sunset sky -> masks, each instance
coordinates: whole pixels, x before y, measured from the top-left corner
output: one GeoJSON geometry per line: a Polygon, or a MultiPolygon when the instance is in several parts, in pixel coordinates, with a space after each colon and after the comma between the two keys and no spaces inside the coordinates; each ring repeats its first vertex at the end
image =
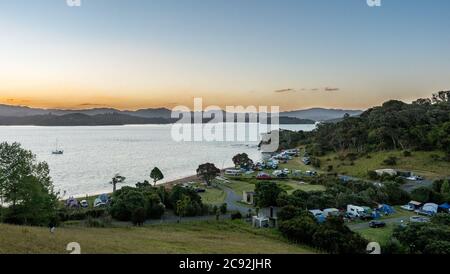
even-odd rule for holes
{"type": "Polygon", "coordinates": [[[0,0],[0,103],[38,107],[78,108],[111,107],[122,109],[134,109],[152,107],[172,107],[176,105],[191,105],[193,97],[203,97],[206,104],[223,105],[278,105],[284,110],[318,107],[363,109],[390,99],[411,100],[420,97],[426,97],[439,90],[450,89],[450,0],[382,0],[382,7],[369,7],[364,0],[96,0],[82,0],[82,7],[69,8],[64,0],[0,0]]]}

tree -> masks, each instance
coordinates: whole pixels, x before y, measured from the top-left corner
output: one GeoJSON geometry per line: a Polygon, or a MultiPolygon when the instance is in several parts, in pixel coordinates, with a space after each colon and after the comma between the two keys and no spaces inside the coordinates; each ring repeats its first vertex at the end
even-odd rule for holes
{"type": "Polygon", "coordinates": [[[127,179],[119,174],[117,174],[111,179],[113,180],[109,183],[113,185],[113,193],[116,192],[116,188],[117,184],[124,183],[125,181],[127,179]]]}
{"type": "Polygon", "coordinates": [[[126,186],[116,191],[113,195],[112,203],[110,209],[111,216],[116,219],[122,221],[128,221],[132,220],[133,213],[139,208],[146,208],[148,202],[146,198],[142,192],[138,189],[126,186]]]}
{"type": "Polygon", "coordinates": [[[197,172],[197,176],[203,180],[209,186],[210,186],[213,179],[217,177],[220,173],[220,171],[214,164],[210,163],[206,163],[199,166],[196,172],[197,172]]]}
{"type": "Polygon", "coordinates": [[[232,160],[234,164],[236,167],[245,168],[249,168],[253,165],[253,161],[250,159],[246,153],[241,153],[243,154],[238,154],[233,157],[232,160]]]}
{"type": "Polygon", "coordinates": [[[304,213],[292,219],[281,221],[279,227],[281,233],[287,238],[295,243],[312,244],[313,239],[313,235],[314,235],[318,227],[318,225],[314,218],[306,212],[302,212],[304,213]]]}
{"type": "Polygon", "coordinates": [[[276,183],[272,182],[259,182],[256,184],[255,191],[255,198],[256,204],[260,207],[276,206],[277,204],[277,200],[279,195],[285,191],[279,187],[276,183]]]}
{"type": "Polygon", "coordinates": [[[151,171],[150,176],[151,179],[152,177],[154,184],[155,187],[156,185],[156,183],[161,180],[164,179],[164,176],[160,169],[157,167],[156,167],[151,171]]]}
{"type": "Polygon", "coordinates": [[[181,221],[181,217],[183,217],[187,215],[187,210],[191,201],[190,197],[186,195],[183,195],[181,199],[177,201],[176,205],[175,212],[179,217],[180,222],[181,221]]]}
{"type": "Polygon", "coordinates": [[[23,149],[19,143],[7,144],[9,143],[0,143],[0,200],[10,206],[5,209],[5,221],[11,223],[17,224],[40,225],[48,225],[56,222],[56,211],[58,203],[58,193],[55,192],[49,173],[49,168],[46,162],[37,162],[34,154],[30,151],[23,149]]]}

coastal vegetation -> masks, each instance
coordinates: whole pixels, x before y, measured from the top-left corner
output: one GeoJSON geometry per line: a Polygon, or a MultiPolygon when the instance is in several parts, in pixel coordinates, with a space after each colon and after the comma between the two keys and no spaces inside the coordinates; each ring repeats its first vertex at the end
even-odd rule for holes
{"type": "Polygon", "coordinates": [[[57,222],[58,193],[55,192],[53,186],[49,173],[49,166],[44,162],[38,162],[35,156],[31,152],[24,149],[17,143],[10,144],[6,143],[0,143],[0,206],[7,204],[8,206],[4,208],[0,207],[0,221],[13,224],[30,225],[46,225],[57,222]]]}

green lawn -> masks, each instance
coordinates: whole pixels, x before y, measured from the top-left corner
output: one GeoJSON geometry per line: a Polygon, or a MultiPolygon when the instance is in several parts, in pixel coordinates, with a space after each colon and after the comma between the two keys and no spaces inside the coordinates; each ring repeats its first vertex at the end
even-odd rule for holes
{"type": "Polygon", "coordinates": [[[253,191],[254,191],[255,187],[255,183],[250,183],[245,181],[231,180],[226,184],[224,185],[230,188],[237,194],[242,195],[243,191],[248,191],[246,192],[253,191]]]}
{"type": "Polygon", "coordinates": [[[0,254],[19,253],[42,253],[46,254],[67,253],[66,245],[71,242],[78,242],[81,246],[81,253],[105,253],[109,254],[124,253],[137,253],[190,254],[194,253],[205,254],[215,253],[236,254],[281,253],[316,253],[312,249],[289,243],[284,239],[274,229],[253,229],[250,225],[240,221],[210,221],[206,222],[154,225],[139,228],[134,227],[114,228],[99,228],[73,227],[59,228],[52,235],[47,228],[15,226],[0,224],[0,254]]]}
{"type": "Polygon", "coordinates": [[[387,224],[386,227],[382,228],[366,228],[358,230],[353,230],[356,232],[360,234],[366,239],[371,242],[377,242],[381,244],[379,245],[383,245],[387,243],[391,237],[396,224],[387,224]]]}
{"type": "Polygon", "coordinates": [[[431,155],[436,155],[443,156],[442,152],[426,152],[422,151],[412,152],[412,156],[408,157],[404,157],[402,151],[382,151],[384,152],[369,153],[370,157],[363,157],[354,161],[352,166],[350,160],[339,161],[336,153],[329,154],[320,158],[322,163],[322,167],[326,168],[331,164],[337,173],[358,177],[367,178],[367,172],[373,170],[385,168],[392,168],[400,170],[411,171],[428,179],[433,179],[450,176],[450,162],[438,161],[433,161],[431,155]],[[390,156],[394,156],[398,158],[396,166],[388,166],[382,163],[383,161],[390,156]]]}
{"type": "Polygon", "coordinates": [[[313,191],[325,191],[325,187],[321,185],[315,185],[304,183],[306,184],[301,184],[297,181],[282,181],[284,182],[279,182],[280,186],[285,190],[286,190],[288,194],[290,194],[297,190],[300,190],[308,192],[313,191]]]}
{"type": "Polygon", "coordinates": [[[208,204],[215,205],[219,205],[225,202],[226,194],[222,189],[213,186],[211,187],[206,188],[206,192],[202,193],[200,193],[203,203],[208,204]]]}

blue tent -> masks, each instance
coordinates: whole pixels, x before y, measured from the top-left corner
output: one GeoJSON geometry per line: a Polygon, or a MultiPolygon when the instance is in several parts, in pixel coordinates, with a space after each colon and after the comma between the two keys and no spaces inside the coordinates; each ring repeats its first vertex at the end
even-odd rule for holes
{"type": "Polygon", "coordinates": [[[378,210],[387,215],[389,215],[395,213],[395,212],[394,208],[386,204],[382,204],[378,209],[378,210]]]}
{"type": "Polygon", "coordinates": [[[446,203],[442,204],[438,207],[445,210],[449,210],[450,208],[450,204],[446,203]]]}
{"type": "Polygon", "coordinates": [[[372,213],[372,217],[375,219],[377,219],[381,218],[381,216],[379,212],[377,211],[373,211],[372,213]]]}
{"type": "Polygon", "coordinates": [[[316,215],[315,217],[317,222],[320,223],[322,223],[326,221],[326,217],[323,215],[316,215]]]}
{"type": "Polygon", "coordinates": [[[446,203],[439,205],[439,209],[442,211],[449,213],[450,213],[450,205],[449,203],[446,203]]]}

